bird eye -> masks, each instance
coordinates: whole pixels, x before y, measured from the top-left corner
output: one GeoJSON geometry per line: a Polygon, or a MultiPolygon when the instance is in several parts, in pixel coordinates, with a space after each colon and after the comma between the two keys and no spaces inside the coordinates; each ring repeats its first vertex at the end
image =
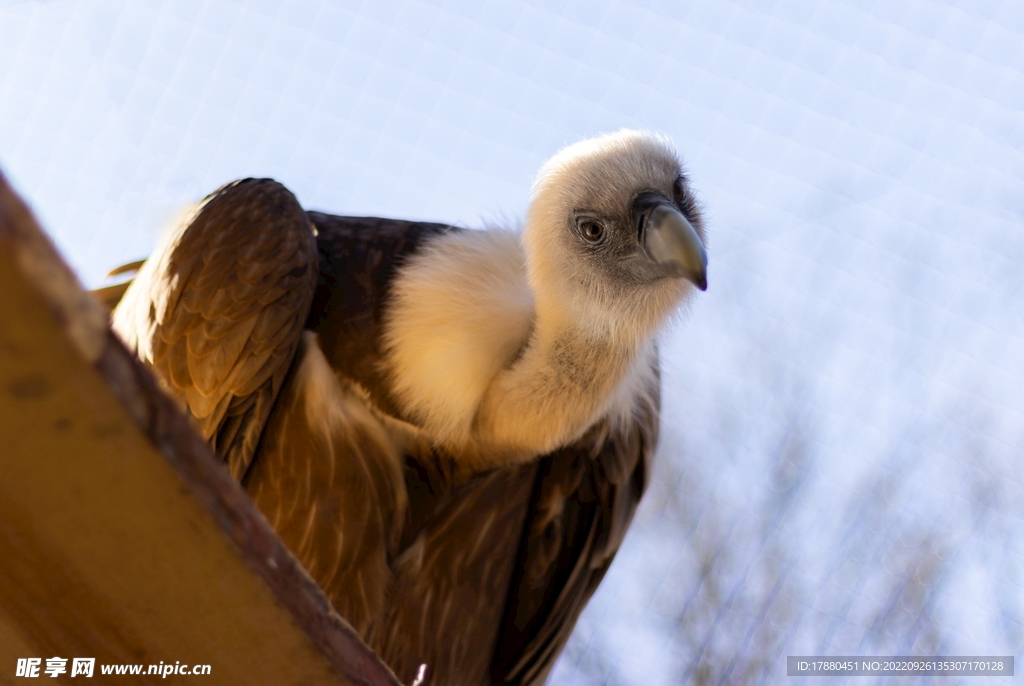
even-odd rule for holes
{"type": "Polygon", "coordinates": [[[677,203],[682,201],[686,195],[686,190],[684,181],[682,177],[678,177],[675,181],[673,191],[675,196],[675,200],[677,203]]]}
{"type": "Polygon", "coordinates": [[[604,234],[604,228],[600,223],[593,221],[586,221],[581,224],[581,230],[585,239],[591,242],[597,242],[601,240],[604,234]]]}

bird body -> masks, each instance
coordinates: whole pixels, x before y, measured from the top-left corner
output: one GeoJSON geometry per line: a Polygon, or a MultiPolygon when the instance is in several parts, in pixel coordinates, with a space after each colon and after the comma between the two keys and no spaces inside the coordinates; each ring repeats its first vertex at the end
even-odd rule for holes
{"type": "Polygon", "coordinates": [[[549,161],[538,178],[523,232],[458,230],[444,225],[305,213],[287,190],[268,179],[237,182],[209,196],[145,263],[113,314],[114,327],[163,380],[338,610],[407,682],[426,664],[429,684],[542,684],[583,607],[609,566],[646,486],[657,435],[659,385],[655,333],[695,285],[706,286],[702,223],[675,155],[662,139],[646,133],[622,132],[571,146],[549,161]]]}

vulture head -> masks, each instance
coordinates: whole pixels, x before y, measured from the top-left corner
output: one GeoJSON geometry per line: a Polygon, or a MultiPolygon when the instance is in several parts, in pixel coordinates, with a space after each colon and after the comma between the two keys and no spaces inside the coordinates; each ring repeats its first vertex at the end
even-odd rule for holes
{"type": "Polygon", "coordinates": [[[644,395],[656,394],[654,336],[658,328],[694,288],[706,288],[706,257],[700,216],[677,157],[664,139],[646,132],[623,131],[568,146],[546,163],[537,177],[522,236],[503,230],[454,232],[430,242],[400,267],[385,319],[384,348],[396,403],[433,444],[444,446],[471,470],[533,459],[579,438],[602,417],[630,417],[644,395]]]}
{"type": "Polygon", "coordinates": [[[694,286],[705,291],[707,263],[704,228],[686,177],[675,154],[665,139],[646,132],[622,131],[567,146],[544,165],[537,178],[523,236],[529,280],[541,316],[563,317],[592,328],[594,335],[632,338],[638,343],[647,338],[694,286]]]}
{"type": "Polygon", "coordinates": [[[678,160],[666,140],[646,132],[623,131],[568,146],[544,165],[536,181],[522,237],[498,231],[466,232],[439,242],[402,269],[389,333],[397,393],[434,442],[447,445],[474,467],[530,459],[576,440],[602,417],[630,417],[642,394],[656,393],[653,338],[659,326],[694,288],[706,288],[706,259],[701,219],[678,160]]]}

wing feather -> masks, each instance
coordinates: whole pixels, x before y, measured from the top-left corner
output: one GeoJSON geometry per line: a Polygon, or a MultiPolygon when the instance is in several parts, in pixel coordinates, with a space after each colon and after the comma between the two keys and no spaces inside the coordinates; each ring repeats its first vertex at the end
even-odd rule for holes
{"type": "Polygon", "coordinates": [[[233,475],[240,479],[250,465],[264,426],[292,362],[316,288],[318,265],[315,236],[308,218],[290,191],[270,179],[248,179],[227,185],[210,195],[174,230],[141,269],[113,312],[114,329],[156,370],[170,392],[194,418],[199,429],[228,464],[233,475]]]}
{"type": "Polygon", "coordinates": [[[457,492],[433,510],[428,523],[394,562],[395,584],[380,653],[407,684],[415,677],[420,664],[428,664],[428,683],[469,686],[486,683],[488,669],[509,582],[537,465],[533,464],[483,474],[457,487],[457,492]]]}
{"type": "Polygon", "coordinates": [[[660,383],[656,372],[647,391],[638,399],[633,422],[615,428],[605,421],[595,427],[577,444],[558,451],[541,461],[517,561],[506,602],[506,609],[491,668],[491,684],[543,684],[570,635],[581,612],[602,579],[615,556],[646,487],[657,439],[660,383]]]}
{"type": "Polygon", "coordinates": [[[281,537],[325,592],[335,608],[371,643],[380,630],[393,575],[388,564],[397,546],[400,527],[405,518],[405,500],[398,452],[378,420],[346,383],[338,383],[311,334],[307,334],[295,372],[277,401],[260,454],[246,480],[247,490],[281,537]]]}

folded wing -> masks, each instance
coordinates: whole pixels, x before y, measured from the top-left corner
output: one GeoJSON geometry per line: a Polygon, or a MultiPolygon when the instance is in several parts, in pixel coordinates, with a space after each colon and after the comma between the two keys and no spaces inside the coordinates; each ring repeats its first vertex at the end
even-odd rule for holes
{"type": "Polygon", "coordinates": [[[308,218],[291,192],[270,179],[247,179],[226,185],[203,200],[166,238],[140,270],[113,313],[113,327],[142,360],[152,366],[168,391],[186,410],[237,479],[241,479],[252,461],[263,427],[289,372],[316,287],[318,265],[315,236],[308,218]]]}

